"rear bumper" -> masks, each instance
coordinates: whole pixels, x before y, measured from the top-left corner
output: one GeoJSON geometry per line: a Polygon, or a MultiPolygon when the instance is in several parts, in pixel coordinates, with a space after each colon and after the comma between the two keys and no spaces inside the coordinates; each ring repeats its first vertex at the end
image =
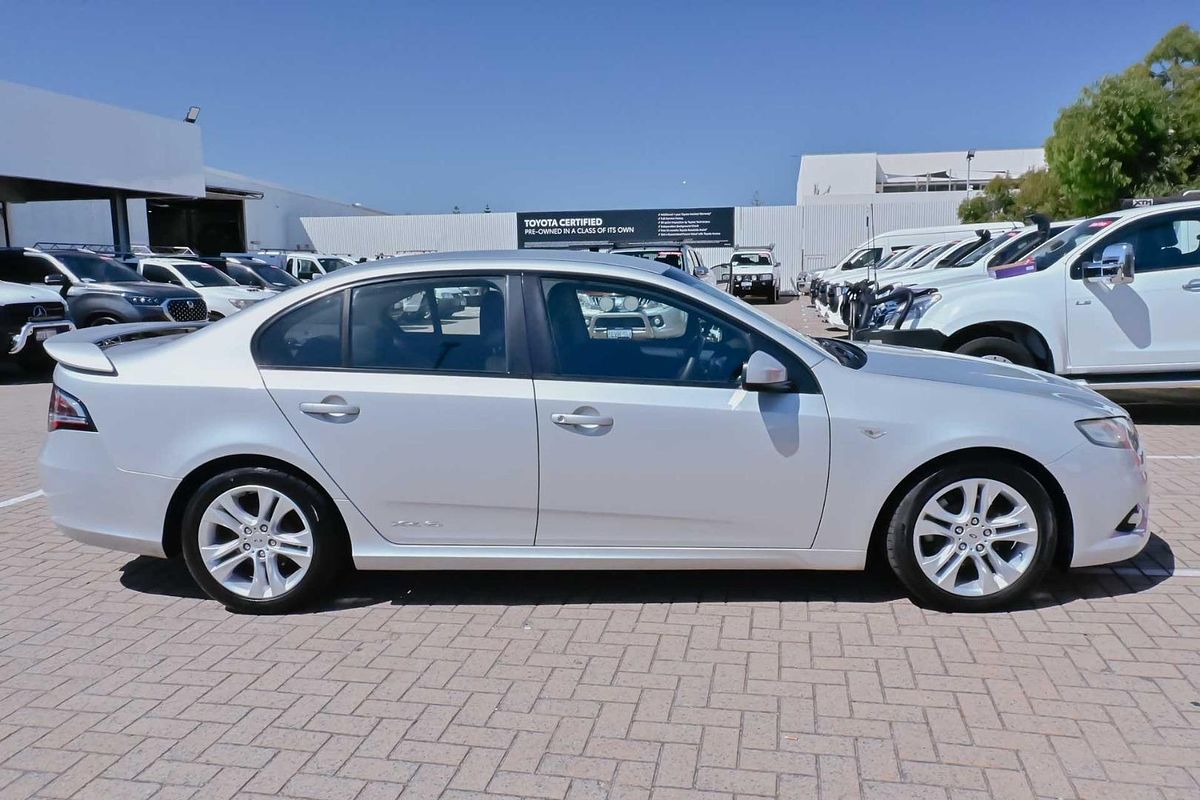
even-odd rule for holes
{"type": "Polygon", "coordinates": [[[68,537],[86,544],[142,555],[164,557],[163,527],[167,506],[178,484],[178,479],[121,470],[115,466],[99,435],[91,432],[60,430],[49,433],[39,459],[39,472],[52,520],[68,537]]]}
{"type": "Polygon", "coordinates": [[[856,337],[863,341],[893,345],[906,346],[934,350],[942,350],[948,337],[939,331],[932,329],[908,329],[896,330],[890,329],[870,329],[859,332],[856,337]]]}
{"type": "Polygon", "coordinates": [[[43,322],[29,322],[10,334],[11,347],[7,350],[8,355],[17,355],[28,347],[33,347],[45,339],[39,337],[39,333],[49,330],[51,336],[57,334],[76,329],[71,321],[63,319],[43,322]]]}

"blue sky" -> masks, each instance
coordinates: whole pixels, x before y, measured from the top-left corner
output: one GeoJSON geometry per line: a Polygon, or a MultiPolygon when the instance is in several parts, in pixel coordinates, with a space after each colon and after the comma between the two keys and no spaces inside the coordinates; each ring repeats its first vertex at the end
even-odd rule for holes
{"type": "Polygon", "coordinates": [[[0,78],[167,116],[181,116],[191,104],[200,105],[207,163],[317,194],[399,212],[523,210],[749,204],[756,191],[765,203],[793,203],[799,155],[804,153],[1038,146],[1045,140],[1059,108],[1075,99],[1081,86],[1138,60],[1168,28],[1185,21],[1200,27],[1200,4],[1193,0],[1057,2],[682,2],[297,2],[0,0],[5,45],[0,48],[0,78]]]}

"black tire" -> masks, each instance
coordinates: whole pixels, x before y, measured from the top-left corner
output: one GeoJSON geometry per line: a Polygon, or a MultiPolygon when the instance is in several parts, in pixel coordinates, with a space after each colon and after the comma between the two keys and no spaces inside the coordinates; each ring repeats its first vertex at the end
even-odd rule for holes
{"type": "Polygon", "coordinates": [[[957,348],[956,353],[978,357],[991,357],[998,360],[1002,359],[1013,364],[1026,367],[1037,367],[1037,360],[1025,346],[1012,340],[1000,337],[983,337],[966,342],[957,348]]]}
{"type": "Polygon", "coordinates": [[[105,325],[119,324],[125,321],[111,314],[103,313],[105,314],[98,314],[89,318],[85,327],[91,327],[105,325]]]}
{"type": "Polygon", "coordinates": [[[984,612],[1006,607],[1026,596],[1037,586],[1053,561],[1058,535],[1053,501],[1043,484],[1021,467],[999,461],[965,461],[942,468],[920,481],[907,492],[893,513],[886,530],[886,548],[888,561],[894,573],[915,601],[933,608],[955,612],[984,612]],[[1035,551],[1024,573],[1010,585],[992,594],[983,596],[966,596],[947,591],[936,585],[921,569],[912,532],[922,509],[928,501],[953,483],[971,478],[985,478],[1003,482],[1021,494],[1028,502],[1037,520],[1039,536],[1035,551]]]}
{"type": "Polygon", "coordinates": [[[347,538],[339,516],[328,499],[308,483],[279,470],[264,468],[238,468],[220,474],[203,483],[189,500],[182,516],[181,547],[188,570],[203,591],[232,611],[254,614],[273,614],[291,611],[311,604],[349,563],[347,538]],[[199,540],[201,519],[210,503],[224,493],[239,486],[264,486],[279,492],[291,500],[304,515],[312,533],[311,565],[296,586],[277,597],[268,599],[251,599],[226,588],[206,568],[201,557],[199,540]]]}

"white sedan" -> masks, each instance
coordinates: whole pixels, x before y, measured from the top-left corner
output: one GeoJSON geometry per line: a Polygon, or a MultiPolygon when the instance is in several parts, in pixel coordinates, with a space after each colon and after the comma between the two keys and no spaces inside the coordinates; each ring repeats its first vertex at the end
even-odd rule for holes
{"type": "Polygon", "coordinates": [[[143,555],[183,558],[200,587],[230,608],[259,613],[291,609],[321,598],[344,565],[365,569],[863,569],[872,558],[888,564],[911,594],[925,604],[952,610],[996,609],[1029,594],[1049,568],[1104,564],[1132,557],[1147,543],[1147,479],[1136,430],[1124,410],[1085,388],[1044,373],[969,357],[810,339],[681,270],[647,260],[604,254],[526,252],[421,255],[361,265],[269,298],[219,323],[112,326],[58,335],[45,345],[58,362],[40,471],[53,519],[68,535],[83,542],[143,555]],[[656,309],[617,326],[596,327],[596,307],[656,309]],[[671,316],[676,336],[638,336],[638,319],[671,316]],[[438,300],[449,289],[479,297],[479,304],[445,315],[438,300]]]}

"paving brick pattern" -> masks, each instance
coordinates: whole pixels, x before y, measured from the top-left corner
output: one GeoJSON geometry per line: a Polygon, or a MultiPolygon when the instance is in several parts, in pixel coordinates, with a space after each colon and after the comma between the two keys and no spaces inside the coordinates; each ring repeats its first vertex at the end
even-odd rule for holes
{"type": "MultiPolygon", "coordinates": [[[[1154,481],[1155,541],[1134,565],[1054,577],[1026,608],[997,615],[947,615],[916,608],[884,575],[745,573],[528,574],[420,573],[355,575],[325,609],[284,617],[239,617],[200,597],[182,566],[80,546],[52,530],[40,498],[0,509],[0,798],[451,798],[963,798],[1198,798],[1200,785],[1200,459],[1200,427],[1190,409],[1139,409],[1154,481]]],[[[43,437],[46,384],[14,384],[5,372],[0,380],[0,501],[37,490],[32,461],[43,437]]],[[[802,302],[772,309],[792,324],[818,331],[802,302]]]]}

